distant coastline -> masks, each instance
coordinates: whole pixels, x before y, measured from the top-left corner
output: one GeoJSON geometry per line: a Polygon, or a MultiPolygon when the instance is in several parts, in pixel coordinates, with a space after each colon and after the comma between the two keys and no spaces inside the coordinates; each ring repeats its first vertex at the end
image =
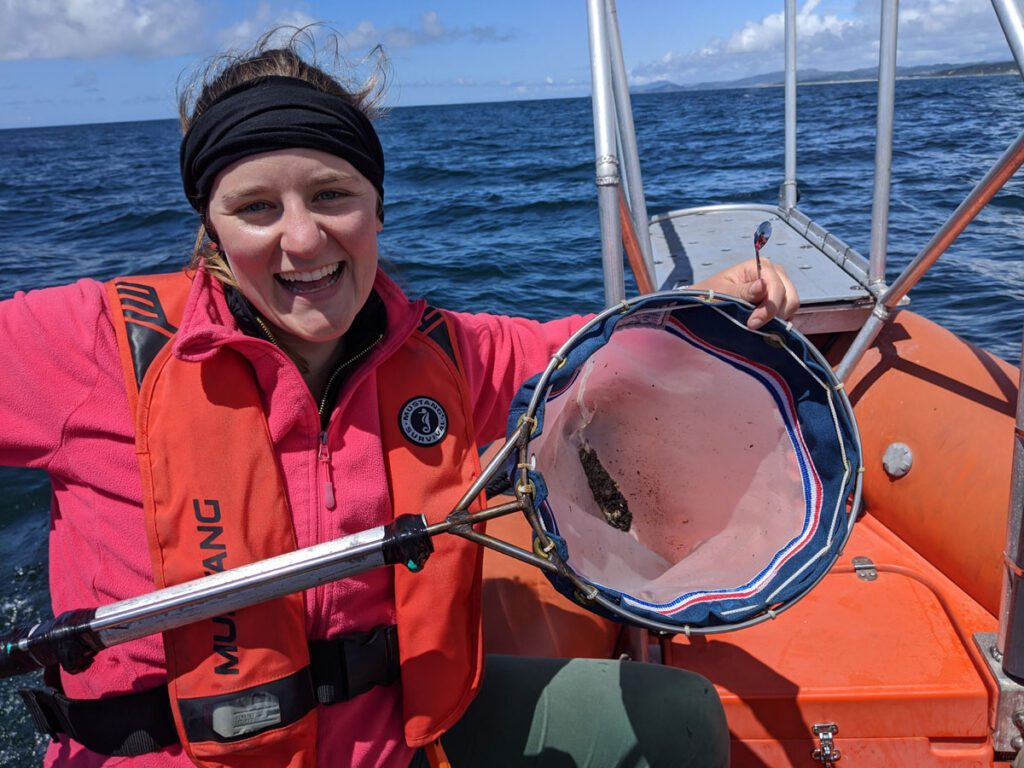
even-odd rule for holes
{"type": "MultiPolygon", "coordinates": [[[[957,65],[943,64],[897,68],[897,79],[909,80],[1020,75],[1015,62],[961,64],[957,65]]],[[[780,71],[771,73],[728,81],[705,82],[691,85],[681,85],[667,80],[630,88],[630,93],[636,95],[681,92],[784,87],[784,73],[780,71]]],[[[798,70],[798,85],[814,86],[877,81],[877,68],[864,68],[843,72],[828,72],[812,69],[798,70]]],[[[589,92],[576,95],[564,95],[493,101],[450,102],[439,104],[392,105],[387,111],[400,111],[410,109],[454,107],[465,107],[474,105],[557,100],[590,100],[589,92]]],[[[177,124],[177,117],[168,115],[164,117],[129,120],[110,120],[93,123],[81,123],[0,127],[0,132],[69,127],[73,125],[99,125],[117,123],[126,125],[160,121],[177,124]]]]}
{"type": "MultiPolygon", "coordinates": [[[[897,68],[897,80],[965,77],[998,76],[1020,74],[1014,61],[987,63],[922,65],[897,68]]],[[[707,82],[690,85],[682,85],[665,80],[631,88],[631,93],[637,94],[703,90],[782,87],[785,83],[785,74],[781,71],[729,81],[707,82]]],[[[808,69],[796,72],[798,85],[819,85],[877,81],[877,68],[871,67],[854,70],[837,72],[808,69]]]]}

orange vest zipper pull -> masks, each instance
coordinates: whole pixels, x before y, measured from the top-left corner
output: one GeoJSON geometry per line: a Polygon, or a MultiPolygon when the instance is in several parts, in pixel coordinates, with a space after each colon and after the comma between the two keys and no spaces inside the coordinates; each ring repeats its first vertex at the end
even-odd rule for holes
{"type": "Polygon", "coordinates": [[[331,479],[330,454],[327,445],[327,432],[323,430],[320,434],[320,442],[318,456],[318,461],[322,478],[325,507],[329,510],[335,509],[336,501],[333,483],[331,479]]]}

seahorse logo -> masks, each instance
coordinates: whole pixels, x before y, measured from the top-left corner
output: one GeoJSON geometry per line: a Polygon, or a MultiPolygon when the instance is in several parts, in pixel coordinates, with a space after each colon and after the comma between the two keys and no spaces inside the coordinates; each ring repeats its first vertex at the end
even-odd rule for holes
{"type": "Polygon", "coordinates": [[[447,435],[448,421],[447,415],[441,404],[429,397],[420,396],[407,401],[400,410],[399,421],[400,427],[404,436],[413,443],[420,446],[431,446],[440,442],[447,435]]]}

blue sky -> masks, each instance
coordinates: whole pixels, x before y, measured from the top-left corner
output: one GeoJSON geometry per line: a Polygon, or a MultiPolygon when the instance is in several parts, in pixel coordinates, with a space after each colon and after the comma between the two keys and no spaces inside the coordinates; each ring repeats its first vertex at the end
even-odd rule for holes
{"type": "MultiPolygon", "coordinates": [[[[516,2],[377,0],[0,0],[0,128],[168,118],[175,116],[175,88],[181,74],[222,48],[249,45],[259,33],[277,24],[327,23],[341,35],[346,54],[356,58],[381,42],[391,61],[393,76],[388,98],[394,106],[588,95],[590,82],[585,0],[520,0],[516,2]]],[[[727,80],[782,69],[782,0],[618,0],[618,12],[627,67],[634,85],[665,79],[680,83],[727,80]]],[[[1007,60],[1011,57],[990,4],[984,0],[902,0],[900,7],[900,64],[1007,60]]],[[[846,70],[877,64],[878,0],[799,0],[799,66],[846,70]]]]}

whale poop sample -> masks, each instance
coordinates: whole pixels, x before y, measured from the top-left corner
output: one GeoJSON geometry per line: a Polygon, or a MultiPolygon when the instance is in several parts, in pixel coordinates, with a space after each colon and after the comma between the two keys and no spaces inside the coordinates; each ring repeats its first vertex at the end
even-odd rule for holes
{"type": "Polygon", "coordinates": [[[627,502],[618,485],[601,463],[594,449],[585,440],[578,448],[579,458],[590,489],[601,512],[609,525],[624,532],[628,532],[632,524],[632,516],[627,502]]]}

